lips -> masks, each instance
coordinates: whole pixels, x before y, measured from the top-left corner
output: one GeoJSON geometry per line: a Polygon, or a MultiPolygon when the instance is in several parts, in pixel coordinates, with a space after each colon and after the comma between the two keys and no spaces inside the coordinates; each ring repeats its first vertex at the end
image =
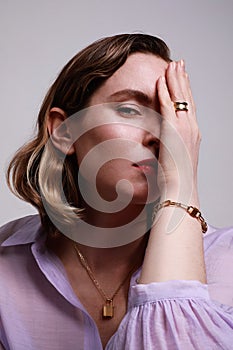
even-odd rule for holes
{"type": "Polygon", "coordinates": [[[154,167],[156,166],[156,162],[157,163],[155,158],[149,158],[151,159],[146,159],[139,161],[136,163],[134,163],[134,166],[139,166],[137,167],[145,166],[149,166],[154,167]]]}
{"type": "Polygon", "coordinates": [[[145,159],[137,162],[132,165],[145,173],[149,173],[153,172],[154,173],[157,168],[157,161],[155,158],[151,158],[149,159],[145,159]]]}

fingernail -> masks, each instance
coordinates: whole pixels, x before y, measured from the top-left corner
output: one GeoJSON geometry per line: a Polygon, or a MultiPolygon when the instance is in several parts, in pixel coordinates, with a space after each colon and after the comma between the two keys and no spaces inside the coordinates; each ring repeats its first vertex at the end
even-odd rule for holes
{"type": "Polygon", "coordinates": [[[176,63],[177,62],[173,61],[170,63],[170,68],[173,69],[175,69],[176,65],[176,63]]]}
{"type": "Polygon", "coordinates": [[[184,71],[185,67],[185,63],[183,59],[181,59],[179,63],[180,63],[180,66],[184,71]]]}

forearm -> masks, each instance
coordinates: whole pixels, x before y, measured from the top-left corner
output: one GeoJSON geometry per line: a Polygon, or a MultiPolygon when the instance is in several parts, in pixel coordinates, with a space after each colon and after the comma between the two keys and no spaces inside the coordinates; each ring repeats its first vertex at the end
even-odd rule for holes
{"type": "MultiPolygon", "coordinates": [[[[170,280],[197,280],[206,284],[206,278],[203,245],[203,235],[200,222],[195,218],[193,218],[181,208],[167,207],[160,210],[153,226],[151,230],[140,278],[140,283],[145,283],[158,282],[170,280]]],[[[199,208],[199,203],[196,190],[190,199],[190,203],[185,203],[199,208]]],[[[167,193],[167,199],[176,200],[172,193],[167,193]]]]}

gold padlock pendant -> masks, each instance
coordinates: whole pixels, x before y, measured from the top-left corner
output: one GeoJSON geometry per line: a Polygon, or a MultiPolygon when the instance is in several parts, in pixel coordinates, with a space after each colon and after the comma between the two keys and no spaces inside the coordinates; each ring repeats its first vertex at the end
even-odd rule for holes
{"type": "Polygon", "coordinates": [[[111,319],[114,315],[114,310],[113,301],[111,300],[106,300],[106,304],[103,307],[103,313],[102,315],[104,319],[111,319]]]}

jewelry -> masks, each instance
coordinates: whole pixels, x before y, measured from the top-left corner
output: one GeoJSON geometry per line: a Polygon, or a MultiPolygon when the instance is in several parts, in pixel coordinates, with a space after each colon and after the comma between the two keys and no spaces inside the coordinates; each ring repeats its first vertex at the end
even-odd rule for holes
{"type": "Polygon", "coordinates": [[[113,300],[119,291],[128,279],[131,274],[135,268],[137,264],[135,264],[124,279],[120,284],[111,297],[108,297],[104,291],[95,277],[87,261],[84,257],[82,253],[80,251],[77,246],[77,244],[74,244],[74,248],[79,259],[82,265],[85,269],[94,285],[105,302],[102,309],[102,315],[103,319],[109,319],[113,318],[114,314],[114,307],[113,300]]]}
{"type": "Polygon", "coordinates": [[[166,200],[163,202],[155,207],[152,219],[154,220],[157,213],[160,209],[165,207],[172,206],[181,207],[179,208],[185,209],[188,214],[192,217],[197,219],[201,224],[202,232],[205,233],[207,232],[208,226],[205,220],[202,216],[201,213],[198,208],[192,206],[188,206],[178,202],[175,202],[170,200],[166,200]]]}
{"type": "Polygon", "coordinates": [[[174,101],[174,105],[175,111],[188,111],[188,103],[186,102],[180,102],[176,101],[175,103],[174,101]]]}

